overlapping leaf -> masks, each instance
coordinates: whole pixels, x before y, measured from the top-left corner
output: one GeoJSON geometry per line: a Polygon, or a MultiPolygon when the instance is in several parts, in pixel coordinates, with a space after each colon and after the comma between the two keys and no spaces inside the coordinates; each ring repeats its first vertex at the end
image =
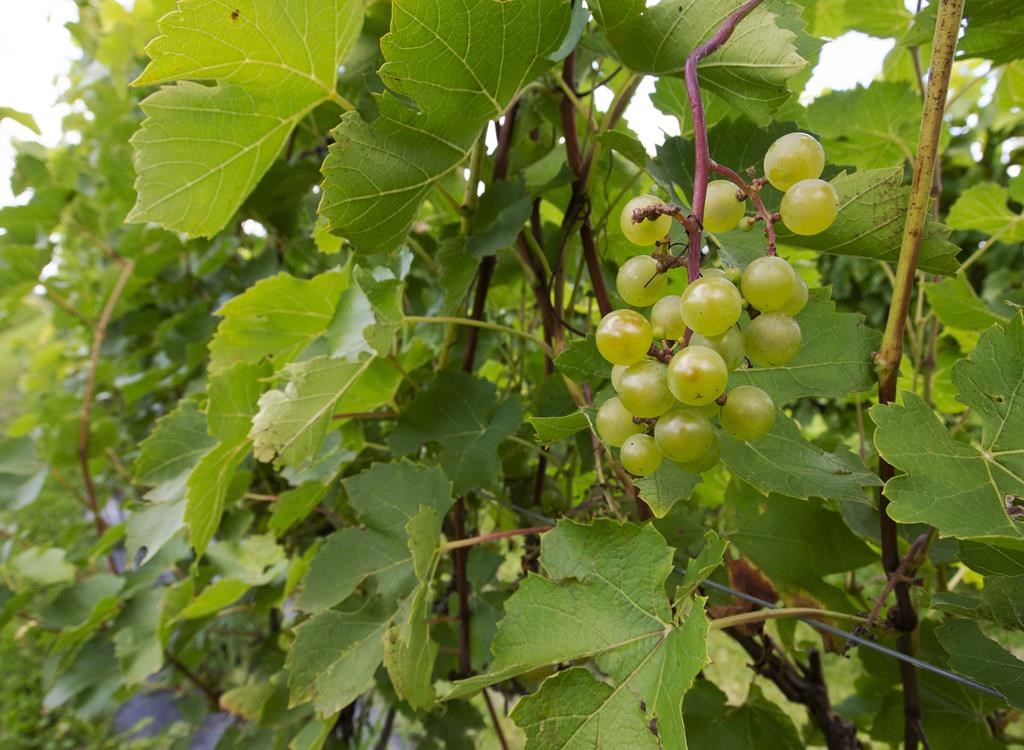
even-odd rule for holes
{"type": "Polygon", "coordinates": [[[814,289],[808,303],[797,317],[803,338],[801,350],[793,360],[783,366],[768,368],[754,368],[737,370],[730,377],[730,386],[747,384],[763,388],[780,405],[805,396],[844,398],[852,392],[868,389],[873,383],[872,353],[877,351],[880,341],[879,333],[865,325],[863,316],[853,313],[838,313],[829,298],[829,289],[814,289]]]}
{"type": "MultiPolygon", "coordinates": [[[[589,6],[617,56],[634,71],[660,75],[681,73],[688,53],[717,30],[727,16],[743,4],[738,0],[718,0],[711,2],[688,0],[667,0],[651,5],[641,0],[595,0],[589,6]]],[[[702,86],[721,97],[756,121],[763,122],[791,97],[786,82],[804,69],[806,61],[795,48],[796,34],[780,25],[777,14],[761,6],[740,22],[727,43],[701,63],[698,70],[702,86]]]]}
{"type": "Polygon", "coordinates": [[[706,661],[705,640],[709,623],[701,608],[696,608],[680,623],[676,623],[663,587],[672,570],[673,552],[655,529],[600,519],[587,526],[566,520],[542,538],[541,560],[547,576],[530,574],[508,601],[492,649],[495,657],[488,674],[457,682],[446,698],[450,699],[471,694],[484,687],[544,665],[592,656],[608,681],[599,680],[584,669],[570,670],[545,682],[540,692],[519,702],[512,716],[526,731],[532,748],[659,748],[658,739],[649,731],[650,721],[655,718],[663,747],[686,748],[681,708],[683,696],[706,661]],[[544,638],[535,637],[537,622],[544,622],[544,638]]]}
{"type": "Polygon", "coordinates": [[[463,161],[487,120],[500,116],[520,89],[552,63],[547,57],[558,48],[569,28],[571,6],[568,0],[396,0],[392,5],[392,30],[381,42],[386,62],[379,75],[391,89],[378,98],[379,116],[369,123],[356,113],[347,113],[333,133],[335,142],[324,165],[324,192],[319,211],[329,220],[331,229],[349,239],[358,252],[390,251],[401,242],[424,196],[438,179],[463,161]]]}
{"type": "Polygon", "coordinates": [[[180,0],[177,10],[160,20],[160,35],[146,48],[153,60],[134,84],[147,85],[180,81],[149,96],[141,106],[148,117],[134,137],[138,200],[127,221],[149,221],[195,236],[212,236],[222,229],[277,156],[295,125],[318,105],[336,98],[335,83],[339,66],[357,38],[362,25],[363,3],[359,0],[329,0],[311,4],[302,0],[284,0],[269,4],[253,0],[239,0],[232,4],[208,0],[180,0]],[[216,86],[206,86],[193,81],[216,81],[216,86]]]}
{"type": "Polygon", "coordinates": [[[404,463],[380,464],[344,481],[349,500],[366,528],[346,528],[332,535],[314,558],[304,582],[298,606],[318,612],[296,630],[296,642],[288,658],[292,704],[312,699],[319,715],[329,715],[344,707],[372,685],[374,672],[384,660],[400,695],[420,709],[434,701],[430,683],[437,646],[431,641],[427,619],[430,584],[435,567],[441,520],[452,504],[451,485],[438,468],[427,469],[404,463]],[[349,597],[363,583],[372,584],[370,598],[349,597]],[[345,601],[340,609],[329,609],[345,601]]]}
{"type": "Polygon", "coordinates": [[[1017,542],[1024,537],[1020,525],[1009,516],[1008,505],[1016,497],[1024,496],[1024,411],[1021,393],[1024,388],[1024,320],[1019,314],[1010,324],[993,326],[982,336],[970,359],[959,362],[952,373],[959,401],[975,410],[982,420],[982,436],[977,446],[954,439],[936,415],[919,396],[904,394],[904,405],[875,406],[870,413],[878,428],[873,439],[880,454],[903,474],[887,482],[886,494],[890,501],[889,514],[902,523],[923,522],[936,526],[943,535],[1017,542]]]}
{"type": "Polygon", "coordinates": [[[779,414],[771,431],[757,440],[746,442],[722,433],[722,459],[733,474],[766,494],[774,492],[791,497],[804,499],[814,497],[842,499],[862,503],[868,502],[863,488],[880,484],[877,476],[867,470],[858,457],[841,447],[834,453],[827,452],[809,442],[802,434],[797,424],[783,414],[779,414]]]}

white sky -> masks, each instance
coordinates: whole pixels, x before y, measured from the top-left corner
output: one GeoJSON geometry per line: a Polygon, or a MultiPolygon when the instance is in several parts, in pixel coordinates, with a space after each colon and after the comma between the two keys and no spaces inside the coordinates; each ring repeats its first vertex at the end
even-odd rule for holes
{"type": "MultiPolygon", "coordinates": [[[[55,144],[60,138],[60,121],[69,108],[55,105],[58,94],[68,83],[60,77],[66,72],[69,61],[76,53],[64,24],[76,17],[74,0],[0,0],[0,71],[0,106],[8,106],[34,115],[43,133],[41,140],[47,144],[55,144]]],[[[826,89],[849,89],[860,83],[867,84],[880,72],[884,56],[893,43],[853,32],[826,44],[808,88],[815,95],[826,89]]],[[[659,113],[651,104],[648,95],[653,89],[653,80],[647,79],[627,111],[626,118],[649,150],[662,142],[665,136],[679,133],[676,121],[659,113]]],[[[0,207],[14,202],[8,182],[13,163],[12,139],[32,139],[34,134],[8,119],[0,122],[0,207]]]]}

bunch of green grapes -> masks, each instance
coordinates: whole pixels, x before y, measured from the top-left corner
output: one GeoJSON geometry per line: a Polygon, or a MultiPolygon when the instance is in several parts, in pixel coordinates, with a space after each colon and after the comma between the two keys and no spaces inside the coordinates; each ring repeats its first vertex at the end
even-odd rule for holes
{"type": "MultiPolygon", "coordinates": [[[[772,254],[755,259],[743,271],[708,268],[679,295],[666,294],[667,278],[657,257],[638,255],[621,265],[616,282],[619,297],[634,307],[650,308],[647,315],[632,309],[613,310],[600,321],[596,335],[597,349],[613,366],[611,381],[616,395],[603,402],[596,415],[596,428],[603,441],[618,449],[623,468],[635,475],[645,476],[657,470],[666,458],[697,474],[714,466],[720,458],[719,428],[737,439],[750,441],[763,437],[773,426],[777,409],[770,395],[760,388],[744,385],[728,389],[729,372],[740,368],[784,366],[798,354],[803,339],[795,317],[808,302],[808,286],[787,261],[772,254]]],[[[794,132],[775,141],[764,158],[767,181],[784,192],[780,219],[796,234],[814,234],[825,230],[838,216],[838,198],[833,187],[819,178],[824,166],[824,150],[814,137],[794,132]]],[[[709,182],[703,227],[714,232],[728,231],[745,221],[746,192],[727,180],[709,182]]],[[[636,244],[666,246],[671,217],[664,214],[634,222],[635,211],[663,203],[655,196],[645,195],[632,199],[623,210],[620,223],[625,236],[636,244]]]]}

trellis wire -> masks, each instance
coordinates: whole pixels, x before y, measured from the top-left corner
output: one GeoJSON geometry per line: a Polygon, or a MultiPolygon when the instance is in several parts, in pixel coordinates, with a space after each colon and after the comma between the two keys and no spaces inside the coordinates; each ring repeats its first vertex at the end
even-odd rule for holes
{"type": "MultiPolygon", "coordinates": [[[[918,668],[961,684],[983,693],[1005,700],[1004,696],[992,687],[949,671],[925,661],[905,654],[871,640],[839,628],[803,617],[796,619],[816,629],[842,638],[890,657],[910,664],[918,668]]],[[[777,609],[777,605],[754,596],[739,591],[705,578],[703,585],[769,609],[777,609]]],[[[556,520],[514,504],[506,502],[492,496],[494,502],[527,517],[549,525],[554,525],[556,520]]],[[[674,567],[678,574],[685,574],[684,568],[674,567]]]]}

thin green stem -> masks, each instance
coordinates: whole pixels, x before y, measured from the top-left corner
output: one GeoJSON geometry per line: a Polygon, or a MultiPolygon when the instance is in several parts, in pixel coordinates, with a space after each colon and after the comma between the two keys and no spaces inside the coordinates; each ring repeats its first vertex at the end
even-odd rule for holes
{"type": "Polygon", "coordinates": [[[867,618],[853,614],[815,608],[794,607],[791,608],[766,609],[718,618],[710,621],[710,630],[720,630],[741,625],[755,623],[771,619],[802,618],[811,617],[819,619],[834,619],[852,621],[860,623],[868,623],[867,618]]]}
{"type": "Polygon", "coordinates": [[[549,345],[540,338],[530,333],[506,326],[490,322],[466,318],[446,316],[407,316],[403,319],[405,324],[428,324],[461,325],[497,331],[520,337],[535,343],[543,349],[545,353],[553,358],[554,354],[549,345]]]}
{"type": "Polygon", "coordinates": [[[507,530],[471,537],[460,539],[443,544],[438,548],[442,552],[446,552],[452,550],[491,542],[499,539],[516,536],[521,536],[533,534],[540,534],[548,531],[554,527],[549,525],[533,527],[507,530]]]}
{"type": "Polygon", "coordinates": [[[328,93],[328,99],[346,111],[355,111],[356,107],[347,99],[335,90],[331,89],[328,93]]]}

